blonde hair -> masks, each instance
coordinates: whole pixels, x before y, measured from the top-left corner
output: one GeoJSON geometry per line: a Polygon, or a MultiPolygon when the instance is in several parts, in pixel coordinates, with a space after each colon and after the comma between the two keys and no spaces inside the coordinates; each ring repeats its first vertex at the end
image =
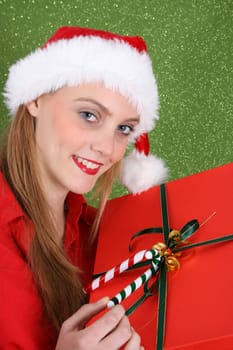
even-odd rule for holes
{"type": "MultiPolygon", "coordinates": [[[[33,232],[28,259],[29,264],[44,304],[45,313],[56,331],[58,333],[62,323],[69,317],[85,302],[85,298],[80,280],[78,276],[80,270],[71,263],[62,248],[57,242],[57,234],[40,184],[40,180],[36,156],[35,131],[35,124],[34,119],[29,113],[26,106],[20,106],[15,117],[11,123],[1,150],[0,168],[9,184],[17,199],[29,219],[33,224],[33,232]]],[[[112,185],[119,172],[119,162],[103,175],[98,184],[97,188],[100,198],[96,217],[91,232],[90,245],[95,240],[102,214],[108,197],[111,191],[112,185]]],[[[30,224],[27,225],[28,234],[30,237],[30,224]]]]}

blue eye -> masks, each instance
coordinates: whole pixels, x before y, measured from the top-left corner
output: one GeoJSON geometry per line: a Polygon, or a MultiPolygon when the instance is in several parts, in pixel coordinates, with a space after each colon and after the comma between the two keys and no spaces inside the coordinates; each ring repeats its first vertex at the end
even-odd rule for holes
{"type": "Polygon", "coordinates": [[[134,131],[134,128],[132,126],[126,125],[120,125],[118,128],[119,130],[122,134],[127,136],[134,131]]]}
{"type": "Polygon", "coordinates": [[[90,122],[95,122],[97,119],[96,115],[88,111],[83,111],[79,113],[81,114],[81,116],[86,120],[90,122]]]}

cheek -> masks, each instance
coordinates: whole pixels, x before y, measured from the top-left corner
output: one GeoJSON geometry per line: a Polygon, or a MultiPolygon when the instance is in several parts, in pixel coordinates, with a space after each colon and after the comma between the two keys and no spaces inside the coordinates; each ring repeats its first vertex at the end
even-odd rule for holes
{"type": "Polygon", "coordinates": [[[60,146],[64,145],[68,145],[72,144],[76,142],[78,138],[77,132],[77,128],[75,124],[72,119],[66,114],[68,113],[58,113],[58,112],[53,114],[53,117],[51,121],[50,127],[53,137],[60,146]]]}
{"type": "Polygon", "coordinates": [[[123,141],[125,142],[121,142],[116,145],[115,154],[115,162],[119,161],[120,160],[124,157],[128,144],[128,141],[123,141]]]}
{"type": "Polygon", "coordinates": [[[60,123],[62,124],[57,124],[56,127],[55,131],[57,136],[58,142],[62,144],[63,143],[72,143],[76,138],[77,140],[77,136],[75,132],[75,129],[67,123],[60,123]]]}

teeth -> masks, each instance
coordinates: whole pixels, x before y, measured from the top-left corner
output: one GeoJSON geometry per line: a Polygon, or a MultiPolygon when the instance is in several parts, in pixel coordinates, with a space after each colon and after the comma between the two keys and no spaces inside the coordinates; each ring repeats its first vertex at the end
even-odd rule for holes
{"type": "Polygon", "coordinates": [[[86,160],[79,157],[76,157],[76,158],[78,161],[80,163],[84,165],[85,165],[85,167],[90,169],[94,169],[98,168],[98,164],[96,164],[86,160]]]}

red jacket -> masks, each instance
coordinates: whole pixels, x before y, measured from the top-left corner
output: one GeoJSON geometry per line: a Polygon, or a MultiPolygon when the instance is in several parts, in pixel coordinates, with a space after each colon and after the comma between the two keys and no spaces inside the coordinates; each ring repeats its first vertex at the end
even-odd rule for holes
{"type": "MultiPolygon", "coordinates": [[[[56,340],[51,327],[43,316],[43,311],[42,302],[33,279],[31,271],[26,262],[26,258],[28,251],[25,237],[22,230],[24,223],[28,220],[25,214],[22,210],[1,173],[0,174],[0,306],[0,350],[48,350],[55,349],[56,340]]],[[[94,255],[94,247],[91,253],[87,251],[86,243],[89,233],[91,221],[93,220],[95,210],[89,208],[82,196],[69,193],[67,197],[68,214],[67,219],[65,237],[65,249],[74,264],[85,271],[85,283],[90,281],[93,267],[94,255]]]]}

